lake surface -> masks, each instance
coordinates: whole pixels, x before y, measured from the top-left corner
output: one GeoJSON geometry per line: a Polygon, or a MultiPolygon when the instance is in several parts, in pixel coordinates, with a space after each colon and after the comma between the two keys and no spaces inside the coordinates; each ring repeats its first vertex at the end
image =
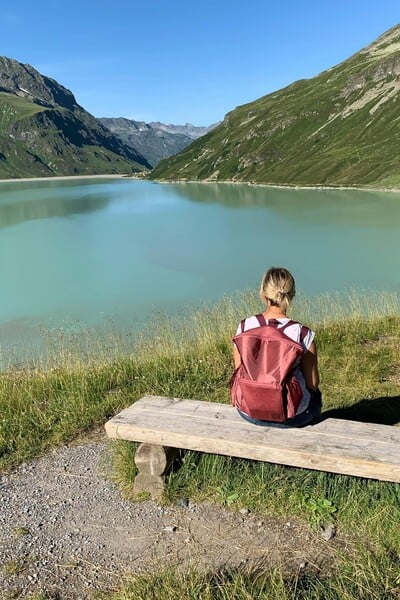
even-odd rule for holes
{"type": "Polygon", "coordinates": [[[41,326],[54,327],[69,321],[99,326],[111,320],[122,324],[142,323],[154,311],[177,313],[205,300],[214,302],[227,293],[246,288],[257,288],[263,271],[271,265],[285,265],[295,274],[298,290],[309,296],[323,292],[355,288],[400,291],[399,247],[400,193],[324,190],[292,190],[229,184],[160,184],[136,180],[110,179],[78,179],[74,180],[0,183],[0,338],[3,349],[21,339],[35,339],[41,326]]]}

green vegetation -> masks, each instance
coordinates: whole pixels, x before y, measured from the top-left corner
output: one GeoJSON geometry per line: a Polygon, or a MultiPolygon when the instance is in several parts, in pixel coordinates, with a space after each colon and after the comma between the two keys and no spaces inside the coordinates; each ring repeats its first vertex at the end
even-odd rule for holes
{"type": "Polygon", "coordinates": [[[375,570],[372,564],[352,564],[342,565],[341,572],[327,580],[314,575],[300,575],[285,578],[277,568],[269,571],[242,572],[238,570],[212,573],[199,573],[193,570],[181,573],[169,569],[155,575],[146,574],[134,577],[131,585],[123,591],[112,596],[113,600],[178,600],[262,600],[396,600],[398,596],[398,587],[392,588],[386,585],[387,579],[385,574],[375,570]],[[370,573],[363,573],[364,566],[372,569],[370,573]]]}
{"type": "Polygon", "coordinates": [[[0,57],[0,111],[0,177],[13,178],[38,176],[125,173],[138,173],[151,166],[135,149],[125,145],[96,119],[76,103],[73,94],[54,81],[42,76],[31,67],[22,65],[14,60],[0,57]],[[4,71],[13,75],[3,78],[4,71]]]}
{"type": "MultiPolygon", "coordinates": [[[[125,156],[117,144],[113,151],[112,145],[96,123],[96,120],[81,109],[81,114],[77,115],[71,111],[62,107],[46,108],[31,101],[6,93],[0,93],[0,177],[9,178],[74,174],[128,173],[142,170],[143,167],[129,157],[129,153],[125,156]]],[[[132,149],[132,159],[134,154],[132,149]]]]}
{"type": "MultiPolygon", "coordinates": [[[[136,576],[129,587],[115,595],[115,599],[230,598],[248,599],[256,597],[272,599],[394,599],[400,596],[400,542],[397,525],[400,515],[400,485],[224,457],[186,452],[180,469],[169,475],[165,503],[184,496],[200,501],[220,503],[236,510],[243,506],[261,514],[302,518],[314,529],[334,521],[347,546],[333,563],[331,574],[270,572],[244,571],[209,573],[184,572],[169,569],[162,573],[136,576]]],[[[226,299],[214,308],[205,308],[195,313],[181,326],[158,317],[146,336],[135,341],[128,352],[129,341],[108,340],[77,343],[75,350],[58,338],[58,363],[51,364],[47,371],[40,367],[22,370],[8,369],[0,375],[0,468],[4,471],[29,458],[44,452],[49,446],[71,440],[96,425],[102,424],[109,416],[146,393],[229,402],[227,383],[231,373],[231,336],[240,317],[260,309],[256,296],[250,293],[226,299]]],[[[325,411],[332,416],[364,420],[395,425],[400,421],[400,305],[397,296],[370,293],[360,298],[354,292],[344,299],[336,296],[323,296],[311,302],[297,301],[293,316],[313,326],[317,332],[325,411]]],[[[117,479],[128,495],[134,475],[132,443],[112,443],[117,479]]]]}
{"type": "Polygon", "coordinates": [[[44,110],[44,108],[28,100],[25,100],[10,93],[0,92],[0,177],[8,178],[30,176],[32,175],[43,176],[51,174],[46,165],[41,162],[39,158],[25,148],[23,142],[15,139],[9,135],[9,130],[16,123],[34,118],[36,114],[44,110]]]}
{"type": "Polygon", "coordinates": [[[270,184],[395,187],[400,185],[398,106],[399,99],[397,91],[398,76],[394,67],[400,59],[400,26],[386,34],[369,47],[340,64],[309,80],[300,80],[285,88],[237,108],[228,114],[221,125],[192,144],[180,154],[160,162],[150,175],[151,179],[172,180],[228,180],[270,184]]]}
{"type": "Polygon", "coordinates": [[[39,112],[44,111],[43,107],[8,93],[0,92],[0,133],[5,134],[8,126],[23,118],[32,116],[39,112]]]}

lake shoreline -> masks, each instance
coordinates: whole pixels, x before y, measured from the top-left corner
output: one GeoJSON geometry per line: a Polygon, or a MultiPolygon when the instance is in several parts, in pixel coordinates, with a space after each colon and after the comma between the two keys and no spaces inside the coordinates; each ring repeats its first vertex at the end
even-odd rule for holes
{"type": "Polygon", "coordinates": [[[0,183],[21,182],[49,181],[77,180],[84,179],[117,179],[130,178],[128,174],[100,174],[98,175],[76,175],[62,176],[40,177],[15,178],[5,179],[0,179],[0,183]]]}
{"type": "Polygon", "coordinates": [[[74,180],[87,179],[125,179],[130,180],[135,179],[157,183],[168,184],[184,184],[188,183],[205,184],[215,183],[220,184],[225,184],[246,185],[254,187],[263,187],[271,189],[315,190],[329,190],[346,191],[350,190],[357,191],[385,192],[400,193],[400,188],[373,187],[351,186],[345,186],[306,185],[284,184],[259,183],[248,181],[220,180],[217,181],[209,179],[199,180],[187,180],[183,179],[171,180],[166,180],[158,179],[152,180],[147,177],[141,177],[139,173],[134,175],[128,174],[99,174],[95,175],[71,175],[61,176],[0,179],[0,183],[19,182],[52,181],[74,180]]]}
{"type": "Polygon", "coordinates": [[[152,181],[155,183],[174,184],[194,184],[224,184],[247,185],[253,187],[263,187],[273,189],[311,190],[331,190],[344,191],[387,192],[400,193],[400,188],[369,187],[355,186],[339,186],[311,185],[278,184],[260,183],[245,181],[221,180],[213,180],[209,179],[199,180],[165,180],[157,179],[153,180],[145,178],[141,179],[152,181]]]}

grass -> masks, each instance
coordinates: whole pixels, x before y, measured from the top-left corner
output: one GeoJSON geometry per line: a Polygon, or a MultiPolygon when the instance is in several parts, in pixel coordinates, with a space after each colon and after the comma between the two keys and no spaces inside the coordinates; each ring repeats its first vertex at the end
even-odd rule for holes
{"type": "Polygon", "coordinates": [[[32,116],[39,112],[43,112],[44,108],[28,100],[25,100],[10,93],[0,92],[0,133],[7,133],[7,127],[11,124],[26,117],[32,116]]]}
{"type": "MultiPolygon", "coordinates": [[[[186,452],[183,457],[181,468],[169,475],[164,502],[170,502],[185,495],[195,500],[226,504],[234,510],[244,506],[255,512],[282,517],[292,515],[308,522],[313,529],[334,522],[348,541],[351,552],[339,558],[328,581],[318,574],[295,574],[290,577],[279,571],[263,572],[180,573],[170,569],[161,574],[137,576],[129,587],[115,594],[115,598],[176,598],[328,598],[400,598],[400,541],[396,524],[400,523],[400,485],[225,457],[186,452]]],[[[224,299],[216,308],[204,307],[187,318],[182,326],[158,315],[145,335],[134,340],[76,340],[75,347],[58,336],[57,360],[27,369],[8,369],[0,375],[0,469],[5,472],[23,461],[43,453],[53,445],[67,442],[105,421],[108,417],[146,393],[229,402],[227,384],[232,370],[230,338],[240,317],[260,310],[256,295],[247,293],[224,299]]],[[[312,301],[298,300],[292,315],[316,329],[325,412],[334,416],[395,425],[400,421],[400,328],[399,299],[395,295],[349,292],[347,296],[322,296],[312,301]]],[[[116,478],[128,495],[134,475],[133,456],[134,444],[120,442],[112,444],[116,478]]]]}
{"type": "Polygon", "coordinates": [[[0,176],[6,178],[15,178],[33,176],[116,173],[130,173],[142,171],[144,167],[135,160],[140,160],[135,151],[110,141],[93,117],[84,111],[73,112],[60,106],[55,108],[44,107],[11,93],[0,92],[0,176]]]}
{"type": "Polygon", "coordinates": [[[2,568],[3,572],[7,575],[18,575],[23,572],[25,566],[23,562],[15,560],[11,560],[4,563],[3,562],[2,568]]]}
{"type": "Polygon", "coordinates": [[[370,582],[362,573],[343,569],[341,573],[336,573],[328,582],[314,575],[302,575],[285,578],[277,568],[267,572],[262,571],[244,572],[239,570],[208,573],[198,573],[194,569],[180,574],[170,568],[156,575],[142,575],[134,577],[129,587],[113,596],[113,600],[184,600],[252,600],[256,599],[267,600],[393,600],[399,597],[397,590],[385,584],[385,573],[376,573],[372,569],[370,582]],[[380,587],[375,586],[379,580],[380,587]]]}

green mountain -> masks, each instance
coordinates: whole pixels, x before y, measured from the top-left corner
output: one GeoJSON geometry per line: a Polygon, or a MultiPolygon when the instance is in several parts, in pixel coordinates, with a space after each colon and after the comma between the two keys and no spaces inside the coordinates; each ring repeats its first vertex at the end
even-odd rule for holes
{"type": "Polygon", "coordinates": [[[151,174],[151,179],[178,180],[246,181],[258,183],[304,185],[358,185],[399,186],[400,179],[400,26],[396,26],[381,36],[373,43],[345,61],[311,79],[298,81],[285,88],[237,108],[228,114],[219,126],[174,157],[161,161],[151,174]]]}
{"type": "Polygon", "coordinates": [[[146,159],[138,152],[125,144],[105,127],[94,117],[78,105],[72,93],[54,80],[42,75],[32,67],[5,57],[0,57],[0,177],[11,178],[38,176],[125,173],[131,173],[141,171],[151,167],[146,159]]]}

